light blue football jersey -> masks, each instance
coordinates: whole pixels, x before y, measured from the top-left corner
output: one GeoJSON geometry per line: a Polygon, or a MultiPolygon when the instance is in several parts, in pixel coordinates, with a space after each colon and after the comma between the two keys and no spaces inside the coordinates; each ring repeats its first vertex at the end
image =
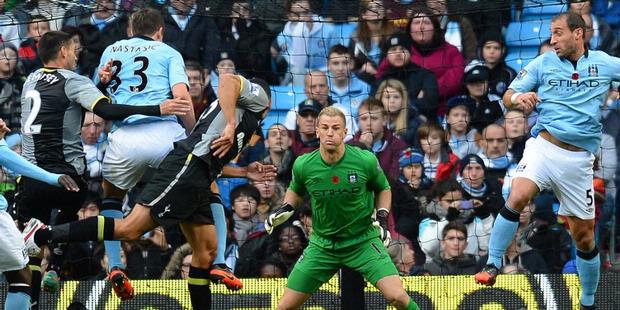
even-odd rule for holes
{"type": "MultiPolygon", "coordinates": [[[[111,59],[113,63],[112,67],[113,77],[108,88],[113,103],[132,105],[148,105],[161,104],[166,100],[172,98],[172,87],[180,82],[189,85],[185,69],[184,61],[180,53],[164,43],[142,36],[137,36],[129,39],[118,41],[106,48],[101,58],[99,68],[103,67],[111,59]]],[[[167,120],[177,121],[176,116],[163,116],[159,117],[140,115],[133,115],[123,120],[114,123],[115,127],[130,124],[167,120]]],[[[98,82],[99,78],[95,75],[94,82],[98,82]]]]}
{"type": "Polygon", "coordinates": [[[601,107],[613,81],[620,81],[620,58],[613,57],[601,51],[588,50],[575,64],[568,60],[558,57],[556,53],[551,51],[537,57],[524,68],[508,87],[518,92],[536,91],[541,102],[536,105],[539,114],[537,122],[532,129],[532,135],[536,137],[541,130],[546,130],[559,140],[584,149],[592,153],[596,153],[601,143],[601,107]]]}

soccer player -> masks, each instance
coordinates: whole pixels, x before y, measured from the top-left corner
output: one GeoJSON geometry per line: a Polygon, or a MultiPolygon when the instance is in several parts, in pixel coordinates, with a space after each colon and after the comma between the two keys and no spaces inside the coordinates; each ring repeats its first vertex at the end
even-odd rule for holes
{"type": "Polygon", "coordinates": [[[347,133],[345,115],[336,107],[326,107],[318,114],[316,129],[320,142],[319,149],[298,158],[293,165],[293,178],[285,195],[283,206],[265,221],[266,230],[271,233],[275,227],[287,221],[293,213],[295,208],[301,204],[305,195],[309,195],[312,203],[313,229],[309,244],[288,278],[288,283],[277,309],[298,309],[321,285],[329,280],[338,269],[345,266],[361,272],[367,280],[377,287],[392,305],[398,309],[420,309],[404,289],[398,273],[385,247],[390,241],[387,220],[391,202],[391,191],[387,180],[379,165],[377,158],[370,152],[343,143],[347,133]],[[376,212],[377,222],[373,223],[372,215],[376,212]]]}
{"type": "Polygon", "coordinates": [[[486,267],[474,277],[477,282],[486,285],[494,285],[499,269],[502,265],[502,256],[517,230],[520,211],[542,190],[551,188],[560,202],[559,214],[566,216],[577,250],[577,267],[582,290],[580,300],[582,309],[594,308],[594,298],[600,275],[600,264],[599,251],[594,240],[595,213],[593,183],[593,168],[594,154],[599,148],[601,137],[600,108],[611,85],[611,80],[620,80],[620,60],[599,51],[587,50],[584,40],[585,24],[580,15],[573,13],[562,13],[551,20],[551,44],[555,51],[542,54],[528,64],[511,84],[503,99],[507,109],[518,108],[529,114],[535,106],[539,113],[536,125],[532,128],[532,138],[527,141],[523,157],[517,166],[507,203],[499,212],[490,236],[489,255],[486,267]]]}
{"type": "MultiPolygon", "coordinates": [[[[130,214],[125,219],[115,219],[101,216],[57,226],[46,226],[36,219],[32,219],[24,232],[27,249],[34,253],[39,251],[39,246],[48,242],[64,242],[98,240],[137,240],[142,235],[158,226],[169,227],[180,223],[181,229],[193,251],[188,283],[193,309],[210,309],[211,301],[211,293],[209,285],[210,270],[216,250],[216,236],[210,204],[220,199],[210,189],[211,184],[221,173],[224,165],[237,156],[246,145],[271,107],[270,89],[265,81],[258,79],[249,80],[237,75],[226,74],[221,76],[218,93],[219,100],[214,101],[200,117],[191,133],[187,138],[176,143],[174,149],[168,154],[151,180],[147,183],[130,214]]],[[[262,172],[262,165],[249,165],[247,173],[262,172]]]]}
{"type": "MultiPolygon", "coordinates": [[[[6,210],[8,207],[7,199],[0,195],[0,270],[6,278],[9,284],[8,293],[5,300],[4,309],[9,309],[26,310],[30,309],[31,295],[31,272],[27,265],[28,261],[28,257],[25,251],[23,239],[11,216],[6,210]]],[[[69,191],[78,191],[79,187],[69,176],[50,173],[32,164],[22,157],[11,150],[4,139],[5,134],[11,131],[0,118],[0,165],[15,172],[20,175],[28,177],[45,183],[53,186],[62,187],[69,191]]]]}
{"type": "MultiPolygon", "coordinates": [[[[190,101],[188,78],[185,71],[183,58],[180,53],[163,42],[163,19],[160,12],[153,9],[143,9],[133,13],[128,25],[133,37],[118,41],[106,48],[101,58],[99,69],[101,77],[97,76],[94,82],[102,82],[114,103],[133,105],[143,105],[147,102],[161,102],[171,97],[190,101]]],[[[195,123],[193,111],[181,118],[185,129],[177,122],[176,116],[159,116],[133,115],[115,122],[108,137],[109,143],[102,163],[103,181],[103,195],[101,215],[116,218],[123,218],[122,202],[128,190],[135,186],[149,166],[157,168],[164,158],[173,148],[173,142],[184,139],[195,123]]],[[[121,260],[120,241],[104,241],[109,262],[108,267],[109,274],[108,278],[116,295],[123,300],[131,299],[135,293],[124,271],[125,267],[121,260]]]]}
{"type": "MultiPolygon", "coordinates": [[[[86,195],[86,185],[82,177],[85,171],[85,157],[80,135],[84,109],[89,110],[106,119],[122,119],[133,114],[159,116],[163,114],[191,114],[190,101],[177,99],[167,100],[163,105],[136,106],[112,105],[107,97],[102,94],[90,80],[73,72],[77,65],[76,46],[70,35],[63,32],[54,31],[44,34],[39,42],[39,54],[44,66],[28,76],[22,91],[22,131],[23,135],[22,154],[30,162],[50,172],[69,175],[76,181],[81,190],[77,192],[68,192],[51,185],[26,177],[21,178],[17,203],[18,219],[22,225],[32,218],[40,218],[44,223],[49,223],[52,208],[61,210],[56,218],[56,223],[66,223],[77,219],[77,211],[80,209],[86,195]]],[[[44,288],[54,291],[57,287],[57,274],[61,261],[61,255],[52,254],[48,281],[44,282],[44,288]]],[[[33,270],[33,283],[41,283],[40,258],[32,257],[29,263],[33,270]]],[[[33,285],[33,301],[35,309],[38,299],[39,285],[33,285]]]]}

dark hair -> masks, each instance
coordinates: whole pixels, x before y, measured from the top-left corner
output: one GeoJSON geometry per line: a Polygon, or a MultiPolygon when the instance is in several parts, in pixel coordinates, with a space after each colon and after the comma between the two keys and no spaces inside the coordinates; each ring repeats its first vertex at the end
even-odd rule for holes
{"type": "Polygon", "coordinates": [[[446,238],[447,233],[451,230],[456,230],[463,233],[466,238],[467,236],[467,227],[462,223],[458,221],[451,221],[443,228],[442,233],[442,240],[446,238]]]}
{"type": "Polygon", "coordinates": [[[264,80],[260,78],[254,77],[255,78],[251,78],[250,81],[251,83],[256,84],[262,87],[262,88],[265,92],[268,98],[271,99],[271,89],[268,83],[264,80]]]}
{"type": "Polygon", "coordinates": [[[552,18],[552,22],[555,22],[560,20],[564,18],[570,31],[573,31],[579,28],[583,29],[582,30],[582,38],[585,38],[586,28],[586,24],[584,20],[581,15],[574,12],[566,12],[559,14],[552,18]]]}
{"type": "Polygon", "coordinates": [[[52,60],[56,59],[61,48],[72,42],[72,36],[64,32],[60,31],[50,31],[43,35],[39,41],[39,50],[38,50],[41,61],[45,64],[52,60]]]}
{"type": "Polygon", "coordinates": [[[292,228],[299,234],[301,238],[302,248],[305,248],[308,242],[308,240],[304,231],[298,222],[292,224],[290,221],[278,226],[274,231],[272,235],[274,248],[272,249],[274,253],[278,248],[278,243],[281,241],[279,240],[283,233],[285,228],[292,228]]]}
{"type": "Polygon", "coordinates": [[[341,55],[345,54],[350,56],[351,57],[352,57],[352,53],[351,52],[348,48],[341,44],[336,44],[329,49],[328,55],[328,59],[332,57],[330,56],[333,54],[337,54],[341,55]]]}
{"type": "Polygon", "coordinates": [[[418,142],[419,141],[425,139],[426,139],[430,136],[432,132],[438,132],[440,135],[442,146],[446,143],[447,139],[445,130],[437,123],[433,122],[428,122],[423,124],[418,127],[416,134],[418,142]]]}
{"type": "Polygon", "coordinates": [[[192,60],[188,60],[186,61],[185,62],[185,68],[186,70],[199,71],[200,73],[201,78],[204,78],[203,67],[199,62],[192,60]]]}
{"type": "Polygon", "coordinates": [[[433,197],[440,198],[446,195],[447,193],[455,191],[460,191],[462,192],[463,190],[461,186],[454,178],[450,178],[450,179],[445,180],[438,183],[434,186],[433,191],[433,197]]]}
{"type": "MultiPolygon", "coordinates": [[[[433,26],[433,31],[432,44],[436,46],[441,44],[445,42],[444,32],[442,29],[437,15],[428,8],[424,6],[415,5],[412,10],[411,16],[408,22],[406,31],[409,33],[411,32],[411,26],[413,19],[417,17],[416,15],[423,14],[428,18],[429,18],[433,26]]],[[[418,45],[414,40],[413,45],[418,45]]]]}
{"type": "Polygon", "coordinates": [[[68,25],[66,25],[62,27],[61,31],[62,31],[72,36],[78,35],[79,36],[80,34],[79,29],[76,27],[68,25]]]}
{"type": "Polygon", "coordinates": [[[248,196],[252,198],[257,202],[255,203],[260,203],[261,199],[260,198],[260,193],[256,187],[250,184],[243,184],[236,187],[231,191],[230,196],[230,201],[231,207],[234,203],[234,201],[242,195],[248,196]]]}
{"type": "Polygon", "coordinates": [[[131,15],[130,24],[134,37],[136,35],[144,35],[148,36],[153,34],[163,27],[163,18],[160,11],[150,8],[147,8],[139,10],[131,15]]]}
{"type": "Polygon", "coordinates": [[[314,2],[316,1],[312,0],[288,0],[286,3],[286,10],[287,14],[291,9],[293,4],[297,2],[303,1],[307,1],[308,3],[310,12],[314,12],[315,5],[314,2]]]}
{"type": "Polygon", "coordinates": [[[363,100],[358,109],[358,112],[363,107],[367,109],[369,111],[374,108],[381,109],[382,113],[383,116],[387,115],[387,111],[385,109],[382,102],[374,97],[370,96],[363,100]]]}

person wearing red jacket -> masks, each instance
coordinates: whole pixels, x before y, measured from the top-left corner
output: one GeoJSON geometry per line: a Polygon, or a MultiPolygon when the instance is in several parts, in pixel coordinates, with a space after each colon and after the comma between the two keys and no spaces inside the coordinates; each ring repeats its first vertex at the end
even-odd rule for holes
{"type": "Polygon", "coordinates": [[[452,178],[456,175],[459,158],[454,154],[450,150],[446,140],[446,133],[439,124],[430,122],[424,124],[419,127],[417,133],[418,141],[424,153],[424,159],[423,163],[425,175],[436,182],[438,182],[452,178]]]}

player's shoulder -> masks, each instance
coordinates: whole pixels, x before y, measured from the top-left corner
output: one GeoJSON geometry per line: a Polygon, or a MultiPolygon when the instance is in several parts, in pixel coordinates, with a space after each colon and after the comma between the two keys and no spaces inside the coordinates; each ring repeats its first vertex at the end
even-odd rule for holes
{"type": "Polygon", "coordinates": [[[300,164],[301,165],[305,163],[320,159],[320,153],[319,149],[314,150],[314,151],[300,155],[295,161],[295,162],[300,164]]]}
{"type": "Polygon", "coordinates": [[[90,83],[90,79],[84,76],[80,75],[73,71],[65,69],[57,69],[57,72],[64,77],[67,81],[71,80],[73,81],[86,82],[90,83]]]}
{"type": "Polygon", "coordinates": [[[612,56],[607,53],[603,51],[597,50],[588,50],[588,54],[587,58],[588,58],[591,60],[609,60],[613,58],[616,58],[617,60],[617,57],[612,56]]]}
{"type": "Polygon", "coordinates": [[[376,162],[377,160],[375,155],[371,152],[367,150],[365,150],[359,147],[346,144],[345,147],[345,151],[347,152],[347,156],[351,156],[353,160],[361,160],[364,162],[376,162]]]}

